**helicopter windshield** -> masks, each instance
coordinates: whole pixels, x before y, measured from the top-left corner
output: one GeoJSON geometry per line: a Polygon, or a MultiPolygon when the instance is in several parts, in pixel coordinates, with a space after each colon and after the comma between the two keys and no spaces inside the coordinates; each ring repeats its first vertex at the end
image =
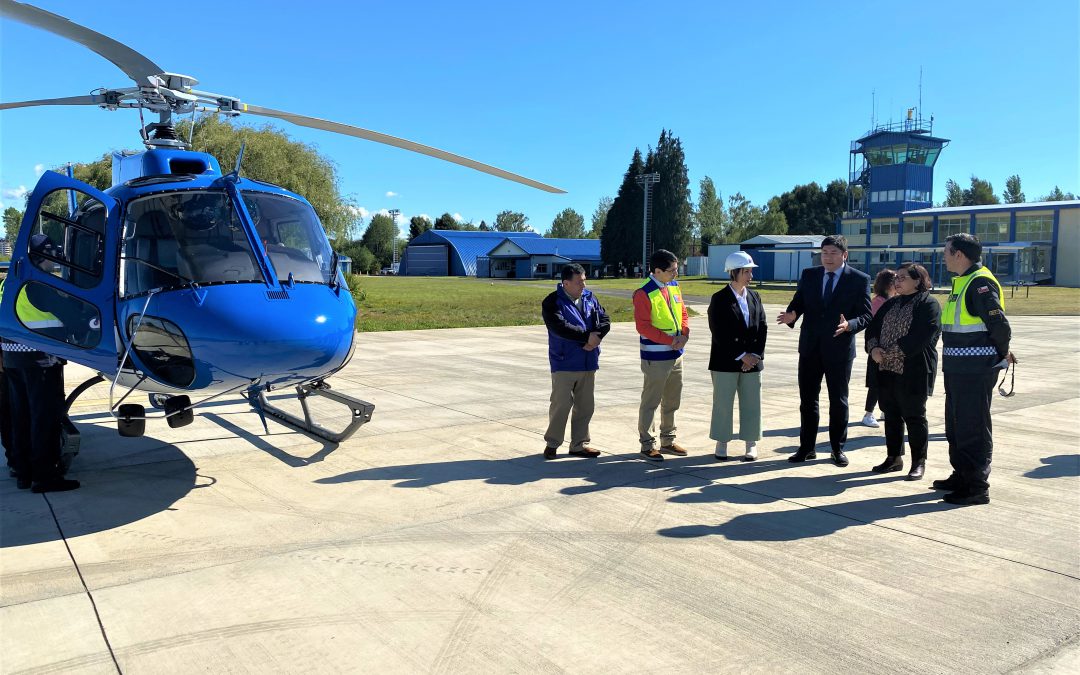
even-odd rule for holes
{"type": "Polygon", "coordinates": [[[313,209],[303,202],[284,196],[262,192],[242,191],[242,198],[280,281],[286,282],[291,274],[294,282],[330,283],[332,276],[331,264],[333,255],[325,234],[313,209]]]}
{"type": "Polygon", "coordinates": [[[144,293],[154,288],[164,288],[184,285],[191,281],[201,284],[248,282],[264,282],[263,275],[240,221],[227,195],[221,191],[185,191],[152,195],[132,202],[127,209],[124,226],[124,263],[122,267],[121,295],[128,296],[144,293]]]}

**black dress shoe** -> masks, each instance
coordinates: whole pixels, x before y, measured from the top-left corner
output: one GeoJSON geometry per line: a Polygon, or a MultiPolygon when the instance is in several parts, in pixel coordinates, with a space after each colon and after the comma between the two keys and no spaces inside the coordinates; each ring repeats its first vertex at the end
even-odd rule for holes
{"type": "Polygon", "coordinates": [[[81,486],[78,480],[58,478],[46,481],[34,482],[30,490],[34,493],[59,492],[74,490],[81,486]]]}
{"type": "Polygon", "coordinates": [[[788,461],[792,463],[799,463],[817,458],[815,449],[805,450],[800,449],[788,458],[788,461]]]}
{"type": "Polygon", "coordinates": [[[946,503],[965,506],[970,505],[984,505],[990,503],[988,492],[972,493],[961,491],[957,491],[945,495],[943,499],[946,503]]]}
{"type": "Polygon", "coordinates": [[[17,488],[21,490],[31,489],[31,482],[29,478],[16,477],[17,488]]]}
{"type": "Polygon", "coordinates": [[[545,460],[555,459],[557,455],[557,448],[545,447],[543,454],[545,460]]]}
{"type": "Polygon", "coordinates": [[[845,467],[849,465],[849,461],[844,452],[839,450],[831,452],[831,456],[832,460],[837,466],[841,467],[845,467]]]}
{"type": "Polygon", "coordinates": [[[921,480],[924,476],[925,469],[925,465],[923,462],[919,462],[913,465],[906,478],[909,481],[921,480]]]}
{"type": "Polygon", "coordinates": [[[902,470],[903,466],[903,460],[901,456],[887,456],[884,462],[878,465],[874,466],[871,470],[876,473],[884,473],[898,471],[902,470]]]}
{"type": "Polygon", "coordinates": [[[932,485],[933,489],[940,490],[944,490],[952,492],[958,491],[963,489],[963,485],[955,474],[946,479],[938,480],[933,481],[932,485]]]}

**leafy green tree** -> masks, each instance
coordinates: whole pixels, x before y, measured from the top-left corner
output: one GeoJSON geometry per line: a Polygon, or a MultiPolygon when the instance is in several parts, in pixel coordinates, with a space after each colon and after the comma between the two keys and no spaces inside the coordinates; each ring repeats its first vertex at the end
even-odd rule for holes
{"type": "Polygon", "coordinates": [[[430,220],[423,216],[414,216],[410,220],[409,237],[408,241],[411,241],[422,234],[426,231],[433,228],[430,220]]]}
{"type": "Polygon", "coordinates": [[[606,223],[608,214],[613,204],[613,198],[605,196],[600,199],[597,206],[592,215],[591,224],[591,231],[585,236],[592,239],[599,239],[606,223]]]}
{"type": "Polygon", "coordinates": [[[702,250],[707,252],[709,245],[718,243],[722,241],[727,227],[727,216],[721,196],[715,188],[713,180],[706,175],[699,183],[699,195],[698,204],[694,215],[698,226],[702,250]]]}
{"type": "Polygon", "coordinates": [[[602,261],[616,269],[621,265],[628,271],[636,264],[641,263],[643,206],[642,191],[635,181],[636,177],[644,173],[645,165],[640,149],[635,149],[631,161],[609,211],[603,228],[600,234],[602,261]]]}
{"type": "Polygon", "coordinates": [[[994,192],[992,185],[989,181],[982,180],[973,175],[971,177],[971,187],[963,191],[964,206],[979,205],[996,204],[1000,203],[994,192]]]}
{"type": "Polygon", "coordinates": [[[439,230],[457,230],[461,229],[459,223],[450,213],[444,213],[436,219],[432,229],[439,230]]]}
{"type": "Polygon", "coordinates": [[[836,230],[836,222],[846,208],[847,200],[847,186],[843,180],[837,179],[830,182],[824,190],[815,182],[804,185],[799,185],[779,196],[779,208],[784,213],[790,234],[833,234],[836,230]]]}
{"type": "Polygon", "coordinates": [[[13,207],[7,207],[3,213],[3,219],[5,231],[5,239],[13,246],[18,234],[23,216],[23,212],[13,207]]]}
{"type": "Polygon", "coordinates": [[[584,225],[584,217],[571,208],[566,208],[558,214],[553,220],[550,230],[545,236],[552,238],[567,238],[578,239],[585,238],[584,225]]]}
{"type": "Polygon", "coordinates": [[[361,246],[352,257],[353,264],[352,267],[354,273],[358,273],[375,274],[382,268],[377,257],[369,250],[365,247],[361,246]]]}
{"type": "Polygon", "coordinates": [[[688,255],[692,239],[691,202],[688,173],[681,141],[666,129],[661,132],[656,149],[651,151],[646,160],[646,173],[659,173],[660,179],[653,189],[652,202],[652,221],[650,225],[652,230],[653,250],[667,249],[683,260],[688,255]]]}
{"type": "Polygon", "coordinates": [[[495,229],[501,232],[526,232],[533,230],[528,224],[528,218],[522,213],[509,210],[504,210],[497,214],[496,218],[495,229]]]}
{"type": "Polygon", "coordinates": [[[1063,192],[1059,186],[1055,185],[1053,190],[1039,201],[1071,201],[1076,199],[1076,196],[1070,192],[1063,192]]]}
{"type": "Polygon", "coordinates": [[[739,243],[755,235],[762,227],[764,223],[764,213],[759,207],[755,207],[740,191],[728,197],[728,220],[730,224],[725,243],[739,243]]]}
{"type": "Polygon", "coordinates": [[[1006,187],[1002,196],[1005,203],[1021,203],[1025,202],[1025,196],[1021,188],[1021,181],[1019,176],[1015,174],[1006,179],[1006,187]]]}
{"type": "Polygon", "coordinates": [[[946,183],[946,198],[943,205],[947,207],[956,207],[964,205],[964,192],[960,186],[954,181],[950,179],[946,183]]]}
{"type": "Polygon", "coordinates": [[[393,219],[388,214],[378,213],[373,216],[361,240],[361,244],[374,255],[378,263],[378,269],[389,266],[392,262],[393,252],[393,247],[398,231],[393,219]]]}
{"type": "Polygon", "coordinates": [[[774,197],[769,201],[765,212],[761,230],[751,236],[757,236],[758,234],[773,235],[780,235],[787,234],[789,230],[785,215],[780,207],[780,203],[779,198],[774,197]]]}

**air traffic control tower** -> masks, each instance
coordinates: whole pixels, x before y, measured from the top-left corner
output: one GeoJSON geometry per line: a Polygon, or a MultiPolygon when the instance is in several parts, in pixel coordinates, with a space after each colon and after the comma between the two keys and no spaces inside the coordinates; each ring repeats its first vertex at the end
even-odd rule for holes
{"type": "Polygon", "coordinates": [[[941,150],[950,140],[932,136],[933,117],[927,125],[916,108],[910,108],[901,122],[878,125],[861,138],[851,143],[849,166],[849,216],[864,217],[898,216],[905,211],[932,207],[933,169],[941,150]]]}

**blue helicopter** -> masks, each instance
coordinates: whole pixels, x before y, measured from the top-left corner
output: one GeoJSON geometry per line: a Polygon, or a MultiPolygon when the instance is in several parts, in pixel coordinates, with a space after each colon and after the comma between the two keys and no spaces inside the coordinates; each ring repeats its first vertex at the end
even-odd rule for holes
{"type": "Polygon", "coordinates": [[[198,405],[223,396],[243,396],[265,421],[265,415],[334,443],[346,439],[371,418],[374,405],[330,389],[327,379],[347,364],[354,353],[356,307],[338,267],[337,257],[311,204],[299,194],[239,175],[242,155],[233,171],[225,175],[214,156],[192,151],[176,132],[173,117],[203,111],[231,116],[253,114],[399,147],[554,193],[562,190],[446,151],[366,129],[244,103],[238,98],[196,90],[194,77],[170,73],[127,46],[58,15],[12,0],[0,0],[0,15],[80,43],[113,63],[136,83],[133,87],[99,90],[84,96],[0,103],[0,110],[45,105],[78,105],[155,112],[159,119],[141,128],[145,151],[137,154],[113,153],[113,186],[103,192],[63,174],[47,171],[32,191],[13,251],[0,309],[0,336],[89,368],[98,374],[67,395],[67,406],[94,384],[110,381],[110,408],[122,436],[142,436],[148,417],[163,417],[174,428],[189,424],[198,405]],[[307,399],[317,395],[348,407],[352,417],[344,430],[332,431],[314,421],[307,399]],[[15,315],[16,298],[26,292],[48,299],[52,319],[26,325],[15,315]],[[294,389],[304,415],[296,416],[270,402],[269,392],[294,389]],[[148,392],[155,412],[149,415],[143,405],[125,402],[134,391],[148,392]]]}

